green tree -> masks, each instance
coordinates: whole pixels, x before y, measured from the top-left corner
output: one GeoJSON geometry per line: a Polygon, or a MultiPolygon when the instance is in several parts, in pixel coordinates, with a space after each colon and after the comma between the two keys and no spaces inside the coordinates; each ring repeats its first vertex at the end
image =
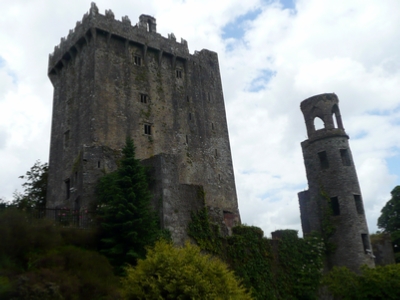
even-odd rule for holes
{"type": "Polygon", "coordinates": [[[395,254],[396,258],[396,262],[400,263],[400,186],[396,186],[391,192],[392,197],[384,206],[381,211],[381,215],[378,219],[378,227],[384,231],[391,234],[395,254]]]}
{"type": "Polygon", "coordinates": [[[100,251],[109,258],[110,262],[117,268],[117,273],[121,273],[125,264],[136,264],[137,259],[144,258],[146,252],[145,247],[154,243],[160,234],[157,219],[155,214],[151,207],[151,195],[148,186],[148,180],[144,168],[135,157],[135,147],[131,138],[127,138],[119,168],[116,171],[106,175],[100,179],[97,187],[98,207],[98,212],[100,220],[100,251]]]}
{"type": "Polygon", "coordinates": [[[38,159],[31,168],[25,175],[20,176],[18,177],[22,179],[26,179],[26,182],[21,185],[25,188],[23,193],[14,192],[14,198],[12,202],[12,206],[16,206],[19,208],[44,208],[46,205],[47,181],[48,181],[48,163],[42,163],[38,159]]]}
{"type": "Polygon", "coordinates": [[[127,299],[242,299],[251,299],[249,293],[239,284],[234,275],[222,261],[209,255],[202,255],[199,247],[187,243],[185,247],[177,248],[170,243],[162,240],[156,243],[154,247],[148,250],[146,259],[139,261],[136,267],[128,266],[126,270],[127,276],[122,279],[122,289],[123,293],[127,299]]]}

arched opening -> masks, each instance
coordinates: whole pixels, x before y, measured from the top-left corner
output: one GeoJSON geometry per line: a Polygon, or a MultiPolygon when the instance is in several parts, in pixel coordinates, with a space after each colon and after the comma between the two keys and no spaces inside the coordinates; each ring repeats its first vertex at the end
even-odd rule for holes
{"type": "Polygon", "coordinates": [[[337,105],[335,104],[332,108],[332,116],[334,128],[338,128],[343,129],[343,126],[339,109],[337,105]]]}
{"type": "Polygon", "coordinates": [[[151,22],[149,19],[147,22],[147,32],[150,32],[151,30],[151,22]]]}
{"type": "Polygon", "coordinates": [[[317,130],[324,129],[325,127],[325,125],[323,121],[320,117],[315,117],[314,120],[314,126],[315,130],[317,130]]]}

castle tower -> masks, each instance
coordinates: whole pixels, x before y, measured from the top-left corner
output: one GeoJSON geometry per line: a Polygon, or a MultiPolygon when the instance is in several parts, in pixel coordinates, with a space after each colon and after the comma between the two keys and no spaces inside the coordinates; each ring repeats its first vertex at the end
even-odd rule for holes
{"type": "Polygon", "coordinates": [[[48,208],[66,207],[79,210],[88,209],[95,199],[94,190],[98,178],[116,169],[120,151],[124,145],[126,136],[133,137],[136,148],[136,155],[145,165],[152,166],[154,205],[159,212],[161,225],[171,230],[174,240],[180,244],[186,237],[186,228],[190,218],[190,212],[195,211],[205,205],[209,207],[213,217],[229,230],[235,223],[240,222],[222,88],[217,53],[207,50],[195,51],[194,55],[190,54],[185,39],[178,42],[172,33],[166,38],[157,33],[155,18],[142,14],[134,27],[127,16],[120,21],[116,20],[111,10],[106,10],[105,15],[101,15],[93,2],[91,8],[54,50],[49,59],[48,75],[54,87],[53,114],[49,165],[48,208]]]}
{"type": "Polygon", "coordinates": [[[301,143],[309,189],[299,193],[299,198],[302,227],[304,235],[316,232],[327,238],[333,249],[328,256],[328,268],[335,266],[345,266],[356,272],[364,264],[373,267],[374,263],[360,188],[348,140],[349,138],[344,129],[338,104],[339,100],[335,94],[321,94],[309,98],[301,102],[301,109],[304,115],[308,135],[308,139],[301,143]],[[322,129],[316,130],[315,123],[318,117],[320,122],[324,124],[322,129]]]}

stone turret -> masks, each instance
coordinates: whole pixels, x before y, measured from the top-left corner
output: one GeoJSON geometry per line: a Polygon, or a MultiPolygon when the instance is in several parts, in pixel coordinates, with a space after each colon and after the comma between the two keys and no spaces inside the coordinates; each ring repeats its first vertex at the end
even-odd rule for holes
{"type": "Polygon", "coordinates": [[[299,193],[299,199],[302,225],[304,236],[316,231],[325,237],[329,236],[329,241],[333,246],[333,251],[329,254],[327,267],[338,266],[345,266],[355,271],[359,271],[360,266],[364,264],[373,267],[374,263],[361,192],[354,163],[348,141],[349,137],[345,132],[338,104],[339,100],[335,94],[322,94],[314,96],[302,101],[301,106],[307,129],[308,139],[301,143],[309,189],[299,193]],[[315,129],[315,123],[318,118],[323,122],[323,128],[315,129]]]}

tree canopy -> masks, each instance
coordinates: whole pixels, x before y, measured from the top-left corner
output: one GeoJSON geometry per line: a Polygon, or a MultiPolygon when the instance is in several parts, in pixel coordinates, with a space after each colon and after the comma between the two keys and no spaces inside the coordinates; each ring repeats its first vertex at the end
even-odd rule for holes
{"type": "Polygon", "coordinates": [[[384,231],[391,234],[391,237],[394,248],[396,262],[399,263],[400,261],[400,186],[396,186],[391,192],[392,197],[381,210],[381,215],[378,219],[378,227],[384,231]]]}
{"type": "Polygon", "coordinates": [[[125,264],[136,264],[137,258],[145,258],[145,247],[154,243],[160,233],[156,216],[151,207],[151,194],[148,187],[148,181],[144,167],[140,163],[135,157],[135,147],[131,138],[127,138],[119,168],[114,172],[108,174],[101,178],[97,187],[98,209],[101,231],[100,235],[101,245],[101,253],[107,256],[113,265],[121,272],[125,264]]]}
{"type": "Polygon", "coordinates": [[[381,215],[378,220],[378,227],[382,229],[386,232],[392,233],[396,231],[400,230],[400,186],[396,186],[391,192],[392,197],[381,210],[381,215]]]}
{"type": "Polygon", "coordinates": [[[30,170],[24,175],[18,177],[27,181],[21,185],[25,188],[23,193],[14,192],[14,198],[11,205],[20,208],[45,208],[46,204],[46,199],[48,176],[48,163],[43,163],[39,160],[37,160],[30,170]]]}

